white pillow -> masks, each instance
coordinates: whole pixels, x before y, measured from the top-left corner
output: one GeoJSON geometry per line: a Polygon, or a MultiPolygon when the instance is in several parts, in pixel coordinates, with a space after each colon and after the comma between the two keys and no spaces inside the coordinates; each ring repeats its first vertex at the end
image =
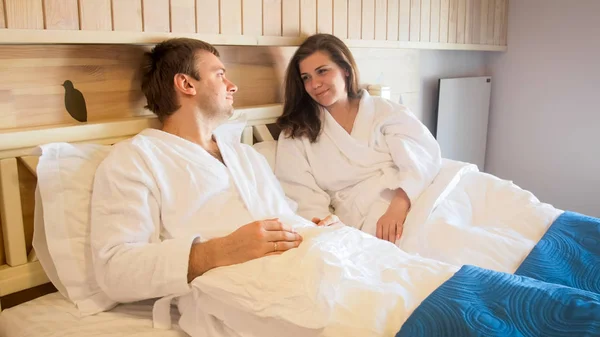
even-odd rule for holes
{"type": "Polygon", "coordinates": [[[42,151],[37,169],[38,186],[42,202],[42,210],[37,209],[40,205],[36,202],[36,212],[43,213],[43,219],[37,219],[35,226],[35,249],[42,266],[57,289],[76,305],[82,315],[89,315],[111,309],[117,304],[101,291],[96,281],[92,261],[90,238],[90,210],[92,190],[95,172],[99,164],[109,153],[111,145],[52,143],[40,147],[42,151]]]}
{"type": "Polygon", "coordinates": [[[253,144],[253,148],[263,155],[267,160],[273,172],[275,168],[276,153],[277,145],[277,141],[273,140],[268,141],[264,141],[253,144]]]}

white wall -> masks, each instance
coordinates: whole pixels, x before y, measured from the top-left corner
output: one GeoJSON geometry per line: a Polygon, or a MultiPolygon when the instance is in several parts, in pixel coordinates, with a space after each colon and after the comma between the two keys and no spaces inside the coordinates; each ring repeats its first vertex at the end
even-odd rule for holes
{"type": "Polygon", "coordinates": [[[448,78],[482,76],[490,75],[488,67],[490,52],[459,51],[436,50],[422,50],[420,53],[420,61],[421,91],[420,117],[424,124],[435,134],[437,121],[437,104],[438,100],[439,84],[438,80],[442,78],[448,78]]]}
{"type": "Polygon", "coordinates": [[[489,56],[493,79],[491,110],[489,123],[486,164],[486,170],[499,177],[511,180],[522,187],[531,191],[542,200],[560,208],[579,212],[600,218],[600,1],[596,0],[510,0],[508,31],[508,52],[489,56]]]}

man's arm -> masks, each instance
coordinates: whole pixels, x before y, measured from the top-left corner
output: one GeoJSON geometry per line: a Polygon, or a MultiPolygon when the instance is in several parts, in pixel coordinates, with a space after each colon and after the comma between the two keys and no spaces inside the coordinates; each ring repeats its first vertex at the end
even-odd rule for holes
{"type": "Polygon", "coordinates": [[[194,243],[190,250],[187,279],[190,282],[197,277],[214,268],[241,263],[268,255],[275,254],[279,254],[290,249],[298,247],[303,238],[290,227],[281,223],[276,219],[269,219],[262,221],[256,221],[241,227],[232,233],[224,237],[214,239],[201,243],[194,243]]]}

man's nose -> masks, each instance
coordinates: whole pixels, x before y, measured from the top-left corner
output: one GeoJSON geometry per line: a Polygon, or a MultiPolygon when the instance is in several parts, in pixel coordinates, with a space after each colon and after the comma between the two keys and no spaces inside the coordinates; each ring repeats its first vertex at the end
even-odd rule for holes
{"type": "Polygon", "coordinates": [[[234,93],[237,92],[238,88],[234,83],[228,80],[227,81],[228,83],[227,88],[228,92],[234,93]]]}

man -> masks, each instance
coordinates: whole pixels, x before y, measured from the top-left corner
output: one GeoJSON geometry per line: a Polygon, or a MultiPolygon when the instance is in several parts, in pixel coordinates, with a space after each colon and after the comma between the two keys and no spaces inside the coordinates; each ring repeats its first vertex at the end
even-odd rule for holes
{"type": "Polygon", "coordinates": [[[265,159],[250,147],[239,143],[241,128],[239,124],[226,123],[233,113],[233,97],[238,88],[227,78],[217,50],[205,42],[189,39],[172,39],[159,44],[147,53],[143,70],[142,89],[147,99],[147,108],[156,114],[163,125],[162,129],[147,129],[129,140],[117,144],[97,170],[92,201],[92,243],[94,267],[100,287],[112,299],[121,303],[185,293],[193,279],[214,268],[236,264],[298,247],[303,239],[291,227],[277,218],[295,218],[265,159]]]}

